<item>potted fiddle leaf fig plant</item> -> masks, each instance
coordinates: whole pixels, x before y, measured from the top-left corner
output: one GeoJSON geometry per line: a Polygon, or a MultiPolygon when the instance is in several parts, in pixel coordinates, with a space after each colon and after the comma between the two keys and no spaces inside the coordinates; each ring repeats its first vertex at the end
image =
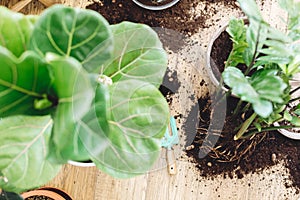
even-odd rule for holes
{"type": "Polygon", "coordinates": [[[77,161],[91,160],[101,170],[117,178],[127,178],[147,172],[158,158],[161,147],[161,140],[169,122],[169,110],[167,102],[158,89],[163,79],[167,66],[167,56],[157,35],[151,28],[145,25],[128,22],[111,25],[99,14],[94,11],[58,5],[46,9],[40,16],[29,16],[13,12],[4,7],[0,7],[1,24],[0,29],[0,96],[0,118],[0,188],[6,191],[19,193],[45,184],[57,174],[61,166],[70,160],[77,161]]]}
{"type": "MultiPolygon", "coordinates": [[[[282,8],[286,10],[289,16],[287,23],[287,32],[283,32],[271,26],[268,22],[264,20],[254,0],[237,0],[240,6],[247,18],[247,23],[242,19],[231,19],[229,23],[225,28],[232,42],[232,48],[226,59],[223,69],[219,78],[220,83],[219,88],[226,88],[220,91],[225,92],[227,97],[231,95],[238,99],[237,104],[231,114],[236,117],[241,116],[242,120],[236,127],[234,139],[249,138],[260,132],[296,128],[300,126],[299,111],[299,96],[295,96],[300,86],[292,87],[291,82],[300,71],[300,61],[299,57],[300,53],[299,32],[300,3],[292,0],[279,0],[278,2],[282,8]]],[[[214,70],[210,70],[211,75],[214,70]]],[[[215,75],[213,81],[216,82],[215,75]]]]}

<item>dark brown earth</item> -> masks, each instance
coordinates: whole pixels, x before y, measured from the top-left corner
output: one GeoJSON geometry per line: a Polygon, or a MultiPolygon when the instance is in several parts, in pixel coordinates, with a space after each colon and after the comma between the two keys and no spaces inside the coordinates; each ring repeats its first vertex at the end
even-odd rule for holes
{"type": "Polygon", "coordinates": [[[34,197],[29,197],[24,200],[54,200],[54,199],[49,197],[43,196],[32,196],[34,197]]]}
{"type": "MultiPolygon", "coordinates": [[[[232,178],[236,175],[239,178],[243,178],[245,174],[256,173],[268,168],[281,162],[286,166],[290,174],[289,178],[286,182],[286,187],[295,187],[298,194],[300,187],[300,146],[299,141],[288,139],[276,131],[258,134],[250,140],[249,139],[234,141],[233,137],[235,133],[235,128],[237,123],[243,120],[239,118],[231,118],[230,114],[237,103],[235,99],[230,98],[225,104],[227,104],[227,115],[224,127],[220,130],[207,131],[213,126],[214,121],[219,122],[217,117],[220,116],[220,112],[226,112],[217,106],[213,108],[211,97],[208,96],[198,100],[201,119],[199,125],[199,130],[193,143],[192,144],[195,148],[187,152],[188,156],[193,158],[202,176],[209,177],[213,177],[217,175],[221,175],[232,178]],[[212,151],[208,152],[203,142],[209,132],[212,135],[209,140],[214,140],[214,137],[219,137],[217,143],[213,146],[212,151]],[[206,157],[199,159],[199,153],[208,153],[206,157]],[[288,180],[292,180],[292,184],[288,184],[288,180]],[[214,149],[219,146],[221,146],[219,149],[214,149]]],[[[274,173],[281,173],[279,172],[271,172],[274,173]]]]}
{"type": "Polygon", "coordinates": [[[221,1],[215,0],[205,0],[200,2],[205,4],[205,8],[201,10],[201,14],[196,16],[190,12],[191,8],[195,8],[198,4],[200,0],[180,0],[177,4],[170,8],[158,11],[147,10],[140,7],[130,0],[125,2],[121,0],[103,0],[98,3],[91,4],[87,8],[97,11],[107,19],[110,24],[115,24],[124,21],[128,21],[146,24],[154,28],[163,28],[163,30],[158,33],[165,47],[167,47],[174,52],[176,52],[182,48],[186,43],[185,39],[198,32],[200,28],[206,28],[211,25],[206,21],[218,12],[213,6],[209,5],[216,2],[233,8],[237,8],[234,0],[225,0],[221,1]]]}
{"type": "Polygon", "coordinates": [[[197,32],[200,27],[202,28],[207,27],[206,20],[213,15],[217,11],[210,7],[209,4],[218,2],[231,7],[236,7],[235,0],[205,0],[201,2],[207,5],[201,12],[201,14],[196,17],[193,16],[190,11],[190,8],[198,6],[199,0],[181,0],[174,6],[168,9],[160,11],[153,11],[144,9],[138,6],[130,0],[126,1],[126,3],[122,0],[103,0],[99,3],[95,3],[87,7],[87,8],[98,11],[101,14],[112,24],[119,23],[122,21],[129,21],[147,24],[152,27],[161,27],[169,29],[174,30],[191,35],[197,32]]]}

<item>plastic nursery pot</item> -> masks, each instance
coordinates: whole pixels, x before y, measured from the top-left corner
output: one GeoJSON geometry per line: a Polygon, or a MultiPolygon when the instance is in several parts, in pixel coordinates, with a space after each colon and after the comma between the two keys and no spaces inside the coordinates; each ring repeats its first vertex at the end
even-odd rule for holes
{"type": "Polygon", "coordinates": [[[45,187],[39,189],[26,192],[21,195],[24,199],[24,200],[35,199],[40,199],[38,198],[45,200],[73,200],[73,199],[70,195],[63,191],[59,189],[50,187],[45,187]]]}
{"type": "Polygon", "coordinates": [[[81,167],[95,167],[96,166],[92,161],[88,161],[84,162],[74,161],[70,160],[69,162],[68,160],[68,164],[70,164],[74,166],[81,167]]]}
{"type": "MultiPolygon", "coordinates": [[[[219,65],[223,64],[223,66],[228,57],[232,48],[232,42],[229,35],[226,31],[227,26],[228,28],[229,21],[228,21],[222,25],[214,34],[211,38],[211,39],[208,45],[206,57],[206,69],[210,79],[214,86],[218,87],[220,83],[220,81],[221,75],[224,69],[221,68],[225,68],[219,65]],[[217,45],[217,43],[223,43],[223,45],[219,52],[216,50],[218,52],[213,52],[215,49],[217,45]],[[222,56],[220,55],[216,56],[218,57],[217,59],[212,56],[212,53],[217,54],[222,54],[222,56]],[[219,40],[218,42],[216,41],[219,40]]],[[[243,19],[246,25],[248,21],[246,17],[242,17],[239,19],[243,19]]],[[[224,87],[222,87],[224,91],[227,91],[228,89],[224,87]]]]}
{"type": "Polygon", "coordinates": [[[133,2],[137,4],[139,6],[146,9],[151,10],[161,10],[166,9],[176,4],[179,0],[133,0],[133,2]]]}

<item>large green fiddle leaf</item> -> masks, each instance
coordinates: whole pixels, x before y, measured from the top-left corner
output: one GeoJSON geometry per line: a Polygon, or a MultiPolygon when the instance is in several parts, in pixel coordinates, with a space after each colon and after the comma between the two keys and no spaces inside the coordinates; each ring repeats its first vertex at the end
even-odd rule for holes
{"type": "Polygon", "coordinates": [[[273,111],[273,103],[284,103],[284,91],[287,86],[281,78],[276,75],[277,72],[273,70],[260,70],[255,73],[250,79],[246,78],[242,72],[238,69],[234,67],[229,67],[224,70],[222,75],[225,83],[232,89],[232,93],[238,96],[244,101],[251,103],[255,112],[259,115],[264,118],[270,116],[273,111]]]}
{"type": "Polygon", "coordinates": [[[94,11],[76,8],[67,7],[62,5],[56,5],[46,10],[40,17],[35,26],[31,39],[30,48],[42,54],[49,52],[55,53],[64,56],[70,56],[75,58],[80,61],[84,68],[89,72],[98,72],[102,64],[110,58],[113,50],[113,44],[112,35],[108,23],[101,15],[94,11]]]}
{"type": "MultiPolygon", "coordinates": [[[[35,105],[35,101],[43,99],[47,101],[47,93],[51,83],[51,80],[47,66],[43,60],[33,52],[28,51],[23,54],[20,58],[16,58],[12,53],[5,48],[0,46],[0,64],[1,68],[0,79],[0,117],[3,117],[16,114],[37,114],[39,109],[43,108],[35,105]]],[[[50,104],[51,107],[51,101],[50,104]]]]}
{"type": "Polygon", "coordinates": [[[58,97],[58,104],[53,118],[54,120],[54,124],[51,142],[51,156],[59,162],[64,162],[70,159],[77,160],[84,160],[89,158],[86,151],[76,132],[76,123],[89,111],[94,94],[88,73],[83,69],[81,64],[75,59],[71,57],[67,58],[58,56],[51,54],[47,54],[46,58],[49,63],[52,73],[55,78],[53,82],[52,91],[54,95],[58,97]]]}
{"type": "Polygon", "coordinates": [[[9,191],[17,192],[18,193],[44,184],[51,180],[58,172],[61,166],[50,163],[46,158],[48,153],[48,144],[50,137],[53,122],[50,116],[35,117],[31,116],[12,116],[0,120],[0,188],[9,191]]]}
{"type": "Polygon", "coordinates": [[[167,66],[167,55],[163,48],[161,43],[155,31],[146,25],[133,23],[129,22],[123,22],[116,25],[112,25],[111,28],[113,32],[114,40],[114,50],[113,57],[104,67],[101,71],[106,75],[110,77],[114,82],[121,80],[134,79],[140,80],[151,83],[157,86],[161,85],[167,66]]]}
{"type": "Polygon", "coordinates": [[[32,32],[37,16],[23,15],[24,14],[14,12],[5,7],[1,6],[0,7],[0,45],[5,47],[8,49],[17,57],[21,56],[23,52],[27,51],[27,46],[29,42],[30,36],[32,32]]]}
{"type": "MultiPolygon", "coordinates": [[[[127,178],[144,173],[150,169],[158,157],[161,149],[161,139],[165,131],[168,124],[169,116],[168,104],[156,87],[149,83],[135,80],[126,80],[113,84],[110,88],[110,101],[107,101],[106,116],[109,126],[109,131],[100,133],[104,139],[103,144],[108,146],[100,152],[90,152],[92,160],[96,164],[98,168],[114,177],[123,178],[127,178]]],[[[97,118],[103,118],[102,113],[97,111],[97,118]]]]}

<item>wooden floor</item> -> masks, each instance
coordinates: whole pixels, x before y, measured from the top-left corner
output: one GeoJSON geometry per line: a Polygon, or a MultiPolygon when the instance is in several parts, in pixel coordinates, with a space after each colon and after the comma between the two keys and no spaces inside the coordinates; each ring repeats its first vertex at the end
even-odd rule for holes
{"type": "MultiPolygon", "coordinates": [[[[216,177],[213,179],[207,179],[200,176],[193,163],[189,161],[185,154],[183,147],[179,145],[176,149],[178,172],[174,177],[169,175],[165,166],[165,157],[163,153],[157,164],[151,172],[141,176],[127,180],[119,180],[112,178],[93,167],[83,168],[65,165],[59,175],[51,182],[46,185],[57,187],[63,189],[77,200],[191,200],[195,199],[212,200],[218,199],[251,200],[300,200],[300,195],[295,193],[294,189],[285,187],[287,179],[288,173],[281,163],[260,173],[246,175],[243,179],[216,177]]],[[[170,52],[170,61],[169,68],[173,71],[177,71],[180,80],[192,80],[189,85],[179,88],[178,96],[175,99],[171,108],[172,114],[176,114],[181,113],[183,117],[181,121],[177,121],[181,138],[181,144],[187,143],[184,135],[194,133],[194,127],[183,127],[192,108],[195,102],[190,98],[191,94],[198,97],[205,93],[209,88],[209,86],[200,87],[198,81],[203,80],[207,83],[209,83],[205,70],[205,57],[206,47],[212,35],[222,23],[230,18],[230,16],[239,16],[242,14],[236,9],[230,9],[222,6],[216,3],[217,11],[210,21],[216,25],[199,30],[199,34],[191,35],[191,41],[198,41],[197,45],[193,43],[176,53],[170,52]]],[[[275,25],[280,24],[278,19],[281,15],[275,0],[264,0],[261,6],[266,19],[275,25]]],[[[23,9],[22,12],[36,14],[41,12],[45,7],[36,0],[34,0],[31,4],[23,9]]],[[[70,0],[64,0],[62,3],[73,6],[85,7],[89,1],[81,0],[72,1],[70,0]]],[[[9,7],[19,1],[13,0],[5,1],[0,0],[0,5],[5,5],[9,7]]],[[[199,2],[199,7],[195,8],[195,12],[202,8],[199,2]]]]}

